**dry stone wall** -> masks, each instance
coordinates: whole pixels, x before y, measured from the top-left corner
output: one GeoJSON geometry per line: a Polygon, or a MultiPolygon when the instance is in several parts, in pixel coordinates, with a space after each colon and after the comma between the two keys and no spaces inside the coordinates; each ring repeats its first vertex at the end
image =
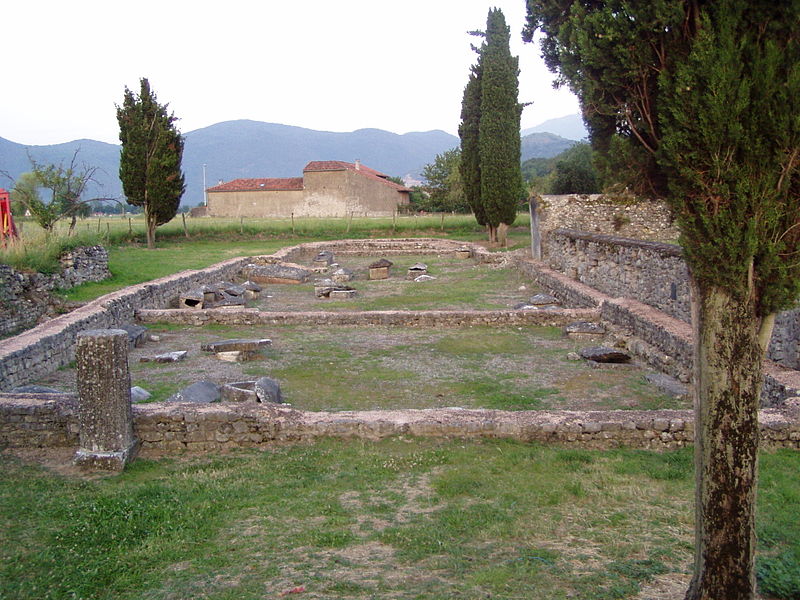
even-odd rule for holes
{"type": "MultiPolygon", "coordinates": [[[[242,448],[257,448],[280,442],[307,441],[322,437],[355,438],[374,440],[395,436],[416,436],[473,439],[482,438],[505,438],[593,449],[628,447],[660,450],[676,448],[692,443],[694,436],[693,411],[512,411],[444,409],[405,410],[401,411],[308,412],[262,404],[224,403],[201,405],[186,403],[153,403],[133,406],[134,434],[141,444],[141,456],[155,456],[178,452],[216,452],[242,448]]],[[[78,445],[77,402],[73,396],[55,395],[0,395],[0,445],[10,447],[74,447],[78,445]]],[[[766,409],[759,412],[762,448],[800,448],[800,421],[796,404],[783,409],[766,409]]]]}
{"type": "Polygon", "coordinates": [[[5,264],[0,264],[0,337],[4,337],[34,326],[45,314],[53,311],[54,302],[50,292],[56,289],[68,289],[89,281],[101,281],[111,275],[108,269],[108,254],[104,246],[78,247],[60,258],[61,268],[59,273],[49,274],[20,272],[5,264]]]}
{"type": "MultiPolygon", "coordinates": [[[[562,229],[550,231],[545,240],[543,251],[545,261],[551,268],[612,297],[633,298],[687,323],[691,321],[688,273],[680,247],[676,245],[628,239],[609,235],[562,229]]],[[[768,353],[770,359],[790,369],[800,369],[800,307],[780,313],[777,317],[768,353]]]]}
{"type": "Polygon", "coordinates": [[[667,207],[661,202],[647,200],[632,202],[628,199],[622,199],[598,194],[596,195],[545,195],[540,197],[540,229],[545,237],[548,231],[564,228],[589,232],[615,235],[638,239],[660,241],[676,241],[679,233],[673,222],[667,207]]]}

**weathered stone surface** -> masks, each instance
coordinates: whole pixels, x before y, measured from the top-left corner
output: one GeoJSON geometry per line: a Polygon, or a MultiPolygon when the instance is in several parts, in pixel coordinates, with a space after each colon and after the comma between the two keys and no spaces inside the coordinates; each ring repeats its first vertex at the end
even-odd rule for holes
{"type": "Polygon", "coordinates": [[[152,357],[141,357],[139,362],[146,362],[167,363],[184,361],[189,351],[183,351],[173,351],[159,354],[152,357]]]}
{"type": "Polygon", "coordinates": [[[328,251],[321,251],[314,257],[313,262],[315,267],[322,267],[326,268],[330,266],[334,261],[334,256],[332,252],[328,251]]]}
{"type": "Polygon", "coordinates": [[[344,267],[340,267],[332,272],[330,278],[334,283],[341,284],[351,281],[354,277],[354,273],[350,270],[344,267]]]}
{"type": "Polygon", "coordinates": [[[410,267],[407,272],[407,279],[412,280],[416,280],[416,278],[423,275],[427,275],[428,269],[427,265],[424,263],[418,262],[420,263],[416,263],[410,267]]]}
{"type": "Polygon", "coordinates": [[[131,398],[131,402],[136,403],[146,401],[153,396],[147,391],[139,386],[134,386],[130,388],[131,398]]]}
{"type": "Polygon", "coordinates": [[[242,351],[249,352],[257,351],[271,344],[271,340],[266,338],[259,339],[233,339],[221,340],[213,342],[209,342],[201,344],[201,350],[204,351],[217,353],[222,352],[242,351]]]}
{"type": "Polygon", "coordinates": [[[560,301],[555,297],[549,294],[540,293],[533,296],[529,299],[528,303],[534,306],[559,305],[560,301]]]}
{"type": "Polygon", "coordinates": [[[382,258],[374,262],[369,265],[369,269],[387,268],[393,266],[394,263],[385,258],[382,258]]]}
{"type": "Polygon", "coordinates": [[[297,284],[306,282],[312,276],[312,271],[300,265],[290,263],[279,262],[270,264],[260,265],[250,264],[244,267],[243,274],[252,281],[260,283],[284,283],[297,284]]]}
{"type": "Polygon", "coordinates": [[[77,337],[76,365],[79,400],[78,416],[80,445],[74,459],[76,464],[84,468],[121,470],[136,452],[137,441],[134,436],[130,396],[130,377],[128,367],[128,333],[120,329],[90,330],[79,333],[77,337]]]}
{"type": "Polygon", "coordinates": [[[330,291],[329,295],[330,299],[335,300],[350,299],[356,296],[357,292],[355,289],[350,288],[346,289],[334,289],[330,291]]]}
{"type": "Polygon", "coordinates": [[[147,338],[147,328],[143,326],[135,324],[123,324],[118,328],[127,332],[130,347],[139,347],[143,345],[147,338]]]}
{"type": "Polygon", "coordinates": [[[630,361],[631,356],[625,352],[620,350],[603,346],[597,346],[579,349],[579,353],[582,358],[599,363],[626,363],[630,361]]]}
{"type": "Polygon", "coordinates": [[[204,403],[210,403],[220,400],[221,394],[218,386],[214,383],[210,381],[199,381],[184,388],[167,399],[167,402],[181,402],[204,403]]]}
{"type": "Polygon", "coordinates": [[[645,380],[654,385],[663,392],[674,397],[687,397],[689,394],[689,388],[678,380],[663,373],[649,373],[644,376],[645,380]]]}
{"type": "Polygon", "coordinates": [[[265,403],[277,403],[279,404],[283,402],[280,384],[277,380],[266,377],[262,377],[255,381],[254,389],[258,402],[265,403]]]}
{"type": "Polygon", "coordinates": [[[416,276],[413,280],[415,282],[426,282],[436,280],[436,278],[437,277],[426,274],[416,276]]]}
{"type": "Polygon", "coordinates": [[[37,385],[24,385],[12,389],[9,393],[20,394],[32,393],[35,394],[58,394],[63,393],[58,390],[49,387],[37,385]]]}
{"type": "Polygon", "coordinates": [[[601,335],[605,333],[605,328],[601,323],[586,321],[575,321],[565,326],[564,329],[565,333],[570,334],[597,335],[601,335]]]}
{"type": "Polygon", "coordinates": [[[470,248],[467,247],[463,247],[456,250],[456,256],[461,259],[468,259],[472,257],[472,252],[470,248]]]}
{"type": "Polygon", "coordinates": [[[256,402],[257,400],[254,388],[255,380],[244,381],[228,383],[221,386],[220,390],[221,396],[221,400],[225,402],[256,402]]]}
{"type": "Polygon", "coordinates": [[[183,308],[202,309],[205,298],[205,291],[201,288],[196,288],[187,291],[180,295],[179,300],[179,305],[183,308]]]}

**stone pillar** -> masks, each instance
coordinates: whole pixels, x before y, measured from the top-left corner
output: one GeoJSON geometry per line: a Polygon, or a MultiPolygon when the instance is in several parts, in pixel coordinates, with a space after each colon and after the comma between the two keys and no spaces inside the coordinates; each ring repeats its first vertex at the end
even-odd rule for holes
{"type": "Polygon", "coordinates": [[[541,247],[541,236],[539,218],[537,196],[531,196],[529,199],[530,223],[531,237],[531,254],[533,259],[537,260],[541,260],[542,256],[541,247]]]}
{"type": "Polygon", "coordinates": [[[77,335],[76,361],[79,398],[78,418],[80,446],[75,456],[75,464],[90,469],[119,471],[133,458],[138,448],[138,440],[134,439],[130,391],[130,375],[128,365],[128,333],[120,329],[99,329],[83,331],[77,335]]]}

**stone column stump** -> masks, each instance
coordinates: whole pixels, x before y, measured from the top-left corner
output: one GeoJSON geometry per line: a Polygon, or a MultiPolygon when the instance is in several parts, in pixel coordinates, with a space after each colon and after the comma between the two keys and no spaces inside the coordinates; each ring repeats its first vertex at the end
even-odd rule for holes
{"type": "Polygon", "coordinates": [[[78,413],[80,446],[74,458],[75,465],[92,470],[122,470],[127,462],[133,459],[138,449],[138,441],[134,436],[130,392],[130,375],[128,365],[128,334],[122,329],[99,329],[80,332],[77,336],[76,363],[79,402],[78,413]]]}

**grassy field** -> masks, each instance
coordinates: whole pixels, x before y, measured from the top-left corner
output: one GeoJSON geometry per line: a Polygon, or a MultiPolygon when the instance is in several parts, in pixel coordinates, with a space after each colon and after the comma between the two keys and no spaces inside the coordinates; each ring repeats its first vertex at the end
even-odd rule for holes
{"type": "MultiPolygon", "coordinates": [[[[87,301],[109,292],[186,269],[202,268],[231,257],[271,253],[283,247],[304,242],[352,238],[387,237],[438,237],[474,241],[485,240],[486,234],[471,215],[400,216],[396,218],[310,219],[269,219],[244,219],[202,218],[185,220],[190,238],[185,237],[181,216],[157,229],[157,248],[149,251],[144,245],[144,224],[141,217],[132,219],[113,217],[79,220],[75,236],[66,236],[66,223],[60,223],[57,233],[48,237],[31,221],[23,222],[22,242],[0,249],[0,261],[19,269],[52,272],[58,268],[57,258],[63,250],[84,245],[104,244],[109,251],[109,268],[113,276],[102,282],[88,284],[63,292],[63,297],[70,301],[87,301]]],[[[526,247],[530,242],[527,214],[519,214],[515,228],[510,231],[508,249],[526,247]]]]}
{"type": "MultiPolygon", "coordinates": [[[[691,450],[667,453],[568,450],[502,441],[470,442],[397,439],[374,443],[331,441],[216,457],[134,462],[121,476],[91,480],[69,479],[0,454],[0,597],[19,599],[205,599],[278,598],[294,590],[299,598],[386,599],[556,599],[683,598],[691,564],[693,483],[691,450]]],[[[800,593],[800,524],[795,513],[800,501],[800,454],[788,450],[761,454],[758,525],[759,540],[758,573],[764,597],[797,598],[800,593]]]]}

